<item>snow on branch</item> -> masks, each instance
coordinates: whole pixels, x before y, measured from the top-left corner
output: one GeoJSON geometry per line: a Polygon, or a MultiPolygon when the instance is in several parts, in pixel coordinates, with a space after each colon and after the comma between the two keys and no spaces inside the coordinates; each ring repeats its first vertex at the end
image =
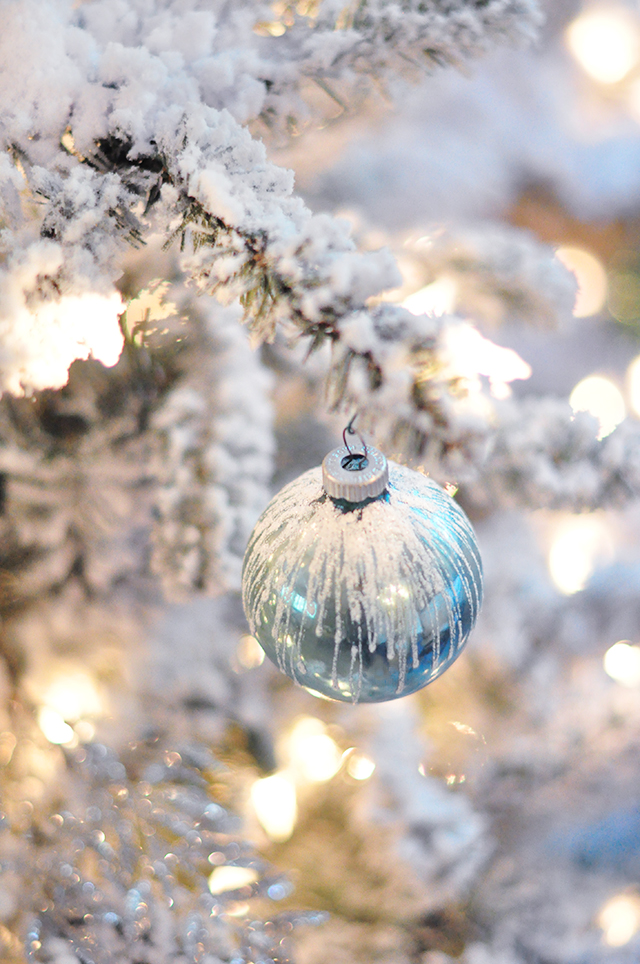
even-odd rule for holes
{"type": "MultiPolygon", "coordinates": [[[[134,5],[125,19],[118,2],[82,5],[76,10],[62,0],[25,0],[28,14],[20,15],[17,4],[4,4],[1,46],[12,78],[0,90],[6,108],[0,129],[6,151],[1,161],[0,272],[3,389],[17,393],[63,384],[71,361],[91,355],[111,366],[124,343],[118,320],[124,305],[115,286],[127,248],[160,236],[176,252],[185,277],[226,303],[239,298],[256,342],[272,340],[277,329],[305,343],[311,352],[326,343],[333,349],[328,385],[332,405],[359,409],[388,443],[463,480],[488,452],[505,462],[504,478],[518,459],[517,421],[491,403],[481,411],[466,404],[464,386],[446,365],[442,334],[456,319],[415,316],[397,306],[374,303],[377,296],[401,281],[389,251],[359,252],[345,222],[310,212],[293,193],[292,175],[269,162],[264,148],[239,122],[232,97],[230,111],[212,96],[215,73],[229,63],[229,51],[242,49],[243,90],[278,91],[278,75],[262,73],[266,58],[277,50],[283,83],[289,82],[295,58],[299,76],[384,70],[404,52],[419,49],[427,60],[450,62],[481,48],[487,38],[528,33],[537,17],[529,0],[509,0],[383,3],[278,5],[266,38],[252,29],[269,8],[252,4],[179,7],[173,4],[134,5]],[[29,70],[36,51],[42,62],[39,74],[29,70]],[[196,57],[186,58],[190,42],[197,33],[196,57]],[[59,97],[47,102],[54,76],[59,97]]],[[[545,432],[538,462],[521,460],[519,489],[535,504],[573,497],[579,502],[605,497],[539,471],[541,462],[562,464],[545,432]]],[[[470,274],[506,274],[514,291],[513,269],[504,267],[503,239],[494,237],[485,261],[473,237],[470,274]]],[[[583,429],[567,413],[553,415],[568,449],[581,451],[583,429]]],[[[537,286],[535,266],[527,251],[518,255],[528,289],[537,286]]],[[[606,474],[600,442],[586,461],[606,474]]],[[[532,432],[548,418],[539,408],[526,414],[532,432]]],[[[264,108],[266,95],[255,99],[252,117],[264,108]]]]}

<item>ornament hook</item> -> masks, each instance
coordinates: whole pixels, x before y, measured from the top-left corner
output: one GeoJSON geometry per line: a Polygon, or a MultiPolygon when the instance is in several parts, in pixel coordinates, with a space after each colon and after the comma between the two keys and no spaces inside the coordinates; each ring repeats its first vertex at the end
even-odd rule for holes
{"type": "Polygon", "coordinates": [[[368,458],[368,451],[366,443],[362,437],[353,427],[355,421],[359,413],[355,413],[342,433],[344,445],[347,450],[348,454],[342,461],[342,467],[351,470],[360,470],[367,466],[368,458]],[[347,440],[347,435],[356,435],[362,446],[363,452],[352,451],[347,440]]]}

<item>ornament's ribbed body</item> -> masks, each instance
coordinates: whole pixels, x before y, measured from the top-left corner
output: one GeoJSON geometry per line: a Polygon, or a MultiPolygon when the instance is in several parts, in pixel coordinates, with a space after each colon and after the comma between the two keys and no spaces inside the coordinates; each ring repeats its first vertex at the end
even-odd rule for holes
{"type": "Polygon", "coordinates": [[[243,576],[243,602],[252,633],[279,668],[302,686],[335,700],[372,702],[385,701],[414,692],[441,674],[458,656],[476,620],[482,597],[482,567],[474,533],[464,513],[439,485],[418,473],[389,461],[389,486],[376,498],[357,504],[331,498],[323,489],[320,468],[312,469],[288,485],[272,500],[255,527],[245,557],[243,576]]]}

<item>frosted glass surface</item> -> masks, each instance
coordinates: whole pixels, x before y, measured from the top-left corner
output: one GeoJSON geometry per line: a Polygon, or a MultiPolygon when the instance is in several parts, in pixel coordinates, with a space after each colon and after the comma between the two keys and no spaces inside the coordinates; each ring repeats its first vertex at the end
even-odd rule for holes
{"type": "Polygon", "coordinates": [[[243,600],[250,627],[269,658],[297,683],[330,698],[346,701],[376,702],[394,699],[420,689],[443,672],[458,657],[476,621],[482,598],[482,569],[476,538],[464,513],[439,485],[420,474],[391,462],[389,488],[374,500],[358,505],[333,500],[324,493],[319,469],[313,469],[285,487],[270,503],[255,527],[246,553],[243,574],[243,600]]]}

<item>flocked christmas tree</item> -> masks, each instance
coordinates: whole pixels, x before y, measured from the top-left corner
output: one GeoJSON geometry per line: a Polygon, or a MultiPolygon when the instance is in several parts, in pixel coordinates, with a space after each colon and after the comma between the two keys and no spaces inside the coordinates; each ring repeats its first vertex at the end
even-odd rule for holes
{"type": "MultiPolygon", "coordinates": [[[[0,958],[58,964],[271,964],[283,961],[400,964],[560,964],[637,961],[640,944],[638,772],[640,411],[638,211],[640,204],[640,20],[635,4],[482,0],[301,0],[268,4],[252,0],[0,0],[0,559],[0,793],[0,958]],[[432,685],[386,704],[321,702],[270,667],[248,629],[240,601],[241,562],[254,524],[276,490],[322,460],[354,415],[367,444],[443,485],[473,521],[485,565],[485,605],[466,653],[432,685]]],[[[479,572],[474,561],[466,595],[478,601],[479,572]]]]}

